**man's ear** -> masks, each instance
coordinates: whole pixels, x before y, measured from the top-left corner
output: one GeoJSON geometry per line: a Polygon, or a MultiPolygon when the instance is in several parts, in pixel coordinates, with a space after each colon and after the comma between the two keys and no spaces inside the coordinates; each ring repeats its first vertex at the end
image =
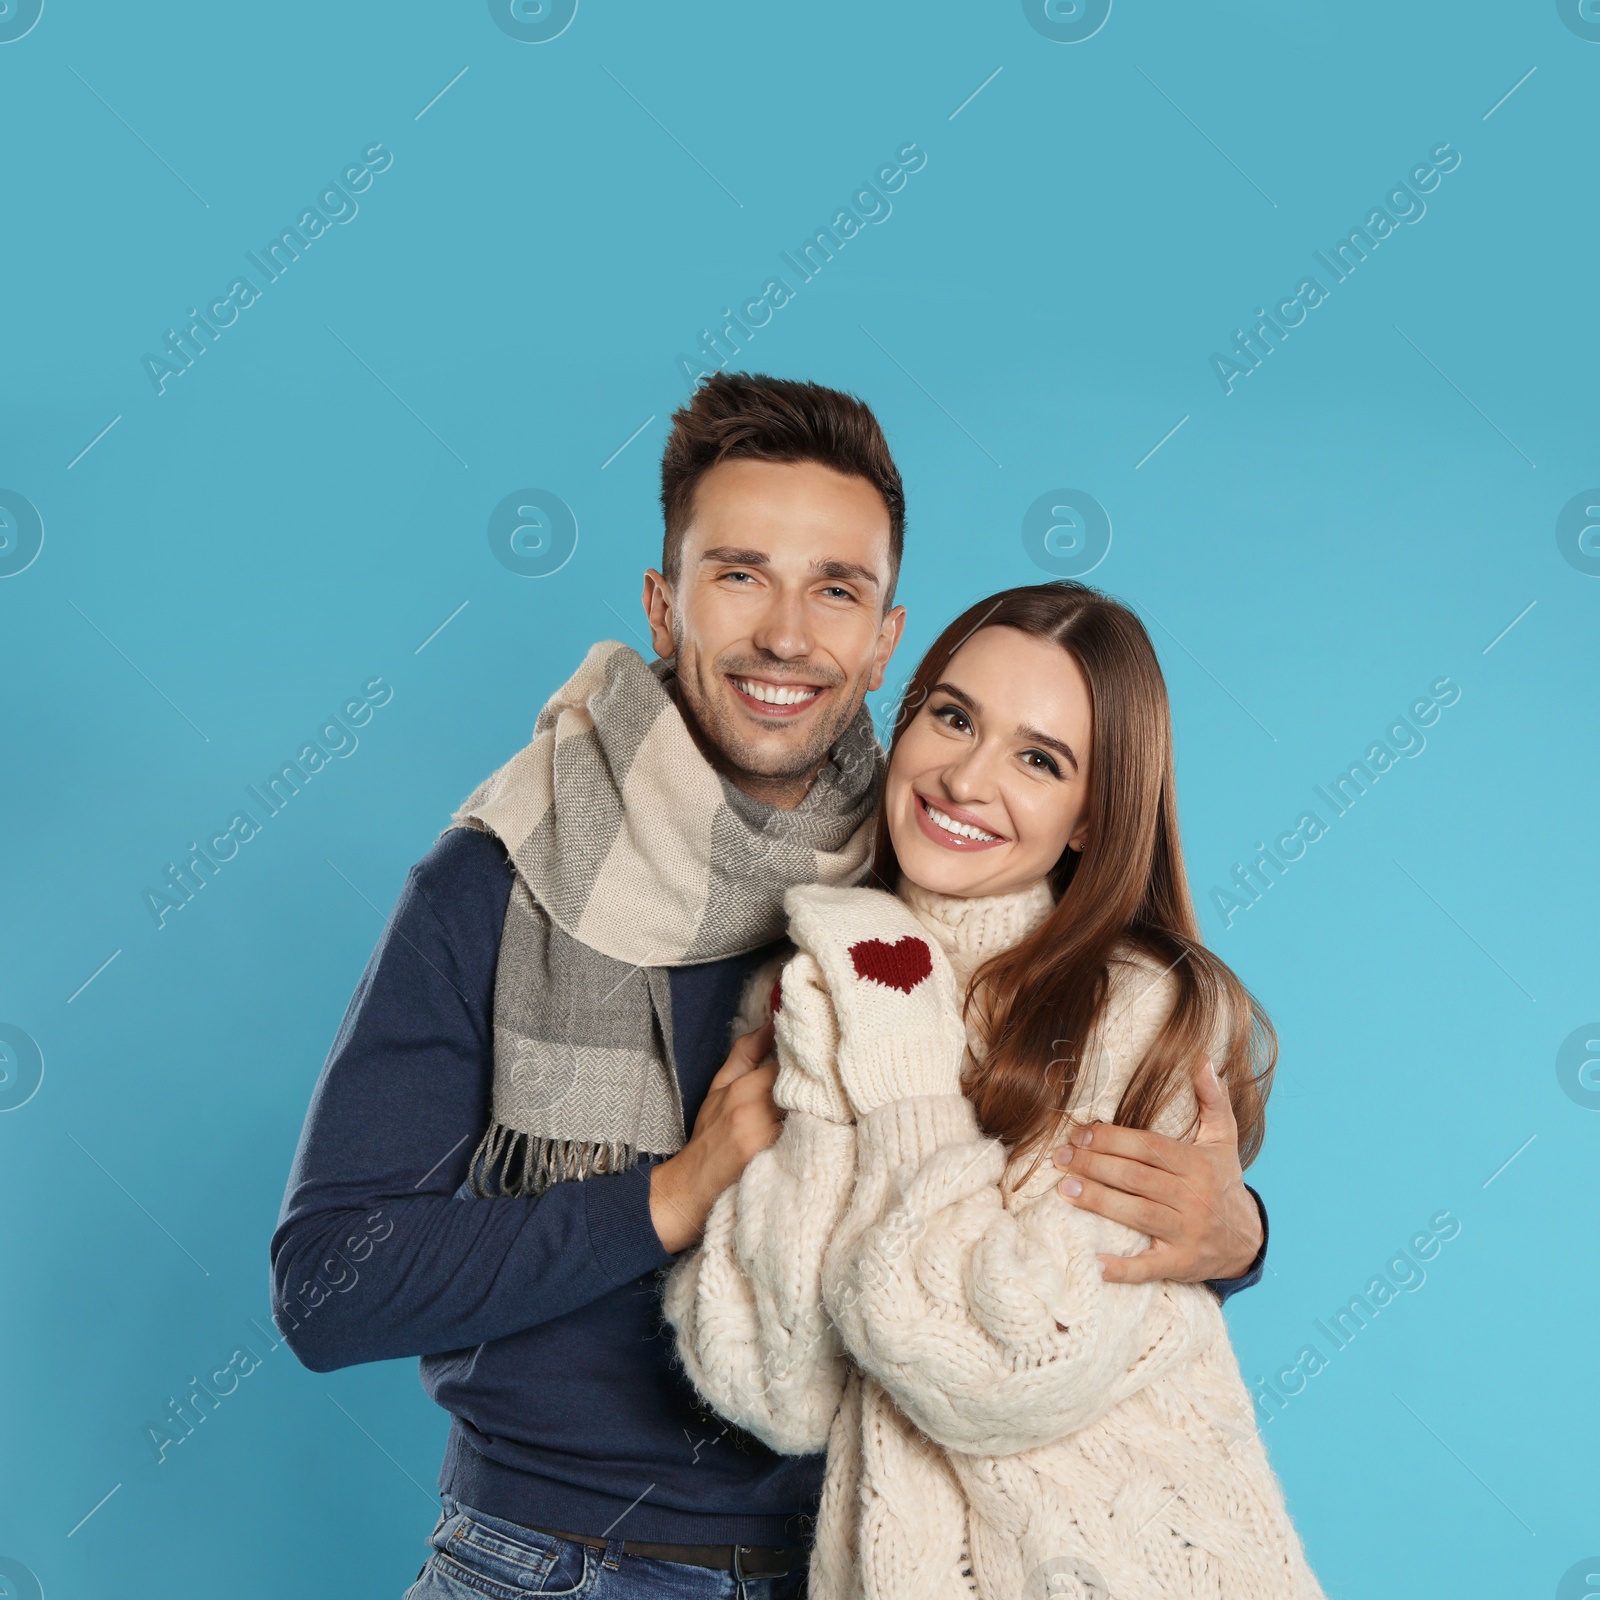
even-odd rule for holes
{"type": "Polygon", "coordinates": [[[641,600],[650,627],[652,647],[659,658],[667,658],[675,654],[676,644],[673,626],[674,604],[672,586],[658,569],[646,569],[641,600]]]}
{"type": "Polygon", "coordinates": [[[906,611],[904,606],[894,606],[887,612],[880,627],[871,675],[867,687],[869,692],[877,690],[883,683],[887,665],[903,634],[906,611]]]}

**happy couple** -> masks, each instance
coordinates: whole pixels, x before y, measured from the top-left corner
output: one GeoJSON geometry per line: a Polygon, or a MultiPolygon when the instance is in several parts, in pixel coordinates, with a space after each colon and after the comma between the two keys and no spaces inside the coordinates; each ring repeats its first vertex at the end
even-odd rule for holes
{"type": "Polygon", "coordinates": [[[909,683],[885,761],[862,701],[882,680],[905,618],[893,601],[905,520],[901,482],[875,418],[859,400],[813,385],[731,374],[705,382],[675,417],[663,460],[664,551],[643,590],[655,659],[599,644],[540,713],[532,742],[475,790],[409,880],[347,1012],[313,1097],[273,1244],[274,1315],[313,1370],[419,1355],[424,1386],[452,1416],[437,1527],[411,1596],[741,1597],[811,1598],[1319,1596],[1254,1425],[1219,1303],[1261,1276],[1266,1219],[1239,1168],[1259,1147],[1273,1052],[1270,1026],[1235,977],[1200,944],[1179,851],[1167,696],[1151,644],[1132,612],[1080,584],[1040,584],[981,599],[941,634],[909,683]]]}

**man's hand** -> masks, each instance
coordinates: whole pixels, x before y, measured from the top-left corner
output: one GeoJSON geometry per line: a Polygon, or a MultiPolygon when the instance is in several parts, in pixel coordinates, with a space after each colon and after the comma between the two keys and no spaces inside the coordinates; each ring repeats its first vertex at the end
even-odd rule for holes
{"type": "Polygon", "coordinates": [[[1261,1216],[1243,1181],[1238,1154],[1237,1128],[1228,1097],[1208,1059],[1193,1078],[1201,1117],[1194,1142],[1098,1122],[1072,1135],[1070,1144],[1055,1153],[1056,1164],[1069,1172],[1057,1188],[1071,1203],[1124,1224],[1151,1237],[1151,1245],[1135,1257],[1099,1256],[1106,1281],[1120,1282],[1225,1280],[1246,1274],[1262,1243],[1261,1216]]]}
{"type": "Polygon", "coordinates": [[[697,1116],[691,1138],[678,1153],[651,1168],[649,1201],[651,1221],[664,1248],[675,1255],[700,1239],[708,1214],[717,1197],[740,1177],[749,1160],[776,1141],[783,1121],[771,1095],[778,1068],[772,1059],[773,1029],[770,1022],[737,1040],[725,1064],[717,1071],[697,1116]]]}

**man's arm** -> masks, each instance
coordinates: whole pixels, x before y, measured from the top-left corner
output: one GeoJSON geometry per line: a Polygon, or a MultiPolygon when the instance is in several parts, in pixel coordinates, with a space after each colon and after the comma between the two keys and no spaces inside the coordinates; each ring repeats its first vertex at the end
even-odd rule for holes
{"type": "Polygon", "coordinates": [[[472,1156],[491,1114],[493,979],[511,876],[503,850],[490,836],[459,829],[448,834],[412,873],[354,996],[313,1095],[272,1246],[273,1310],[291,1348],[313,1370],[470,1347],[554,1319],[671,1260],[650,1220],[650,1166],[554,1186],[539,1198],[470,1198],[461,1193],[472,1156]]]}
{"type": "Polygon", "coordinates": [[[1073,1204],[1137,1229],[1151,1238],[1150,1247],[1133,1257],[1102,1257],[1107,1281],[1130,1282],[1165,1280],[1208,1283],[1221,1299],[1258,1281],[1264,1268],[1267,1237],[1266,1211],[1257,1194],[1244,1184],[1238,1154],[1238,1135],[1231,1105],[1208,1060],[1194,1076],[1201,1125],[1193,1142],[1098,1122],[1074,1134],[1068,1146],[1056,1152],[1055,1163],[1066,1172],[1057,1189],[1073,1204]]]}
{"type": "Polygon", "coordinates": [[[1244,1273],[1232,1278],[1205,1280],[1207,1287],[1213,1291],[1221,1302],[1225,1302],[1231,1295],[1254,1286],[1261,1281],[1264,1274],[1268,1246],[1269,1226],[1265,1204],[1258,1192],[1246,1184],[1246,1189],[1257,1208],[1261,1229],[1261,1240],[1258,1250],[1244,1273]]]}

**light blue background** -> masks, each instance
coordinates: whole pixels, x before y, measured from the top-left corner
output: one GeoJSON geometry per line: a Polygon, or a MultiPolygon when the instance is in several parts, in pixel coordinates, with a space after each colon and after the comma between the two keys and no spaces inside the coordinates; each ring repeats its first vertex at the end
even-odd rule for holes
{"type": "Polygon", "coordinates": [[[1597,612],[1600,583],[1557,551],[1557,512],[1599,481],[1593,148],[1600,52],[1546,4],[1402,7],[1257,0],[1194,8],[1121,0],[1093,39],[1053,43],[1018,6],[582,6],[559,39],[518,43],[479,5],[95,8],[49,0],[31,33],[0,48],[6,382],[0,480],[43,515],[43,552],[0,586],[5,758],[0,1016],[43,1050],[43,1085],[0,1121],[5,1212],[0,1550],[56,1597],[398,1595],[420,1564],[445,1424],[404,1361],[317,1377],[266,1345],[267,1243],[311,1084],[400,882],[474,783],[525,740],[540,702],[598,636],[639,643],[638,577],[659,551],[656,469],[669,414],[688,392],[676,360],[909,140],[928,164],[733,364],[849,387],[877,408],[909,486],[906,672],[941,623],[983,591],[1040,577],[1021,545],[1024,510],[1061,486],[1096,496],[1115,534],[1092,580],[1146,608],[1174,695],[1186,848],[1208,935],[1271,1009],[1284,1045],[1258,1183],[1273,1217],[1272,1273],[1228,1310],[1246,1376],[1276,1372],[1440,1210],[1462,1223],[1426,1273],[1272,1420],[1265,1437],[1330,1596],[1546,1595],[1595,1548],[1596,1112],[1560,1090],[1556,1050],[1600,1011],[1595,974],[1597,612]],[[1427,740],[1229,929],[1206,897],[1441,674],[1462,688],[1427,740]],[[338,226],[158,398],[140,361],[375,140],[395,158],[338,226]],[[141,894],[374,675],[395,693],[337,761],[158,932],[141,894]],[[1229,396],[1208,361],[1444,140],[1463,158],[1404,227],[1229,396]],[[560,495],[578,519],[577,553],[552,577],[517,577],[490,554],[489,511],[527,485],[560,495]],[[142,1425],[245,1342],[263,1363],[160,1467],[142,1425]]]}

